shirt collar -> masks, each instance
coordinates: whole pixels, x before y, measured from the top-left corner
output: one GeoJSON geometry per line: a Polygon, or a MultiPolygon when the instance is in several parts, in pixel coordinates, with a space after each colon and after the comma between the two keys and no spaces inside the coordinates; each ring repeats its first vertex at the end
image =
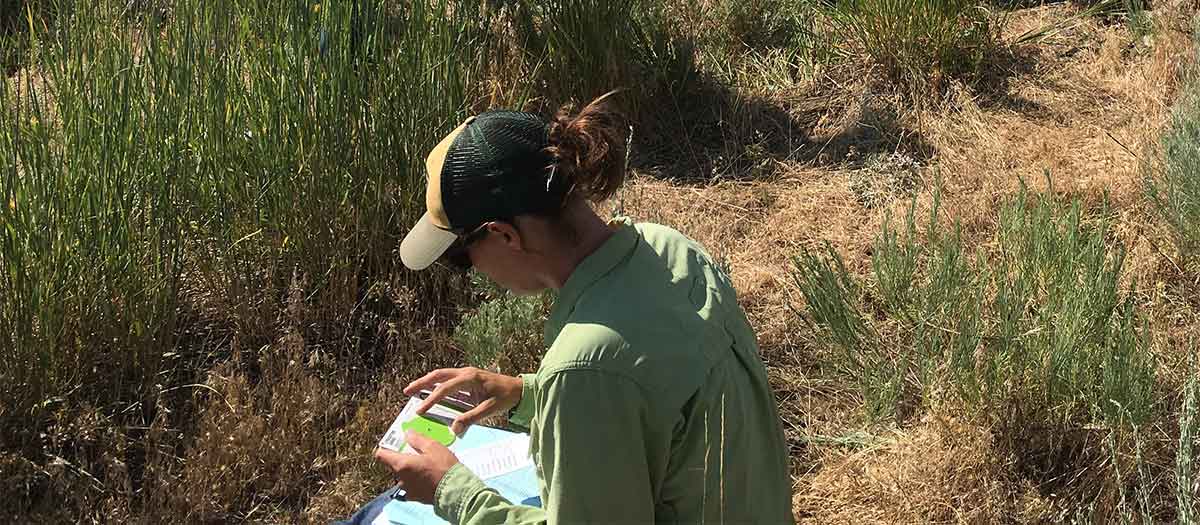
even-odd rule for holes
{"type": "Polygon", "coordinates": [[[639,234],[628,217],[618,217],[609,222],[609,226],[615,228],[614,233],[597,249],[577,265],[559,292],[544,328],[544,337],[547,348],[552,344],[574,310],[582,294],[596,282],[608,274],[629,255],[636,245],[639,234]]]}

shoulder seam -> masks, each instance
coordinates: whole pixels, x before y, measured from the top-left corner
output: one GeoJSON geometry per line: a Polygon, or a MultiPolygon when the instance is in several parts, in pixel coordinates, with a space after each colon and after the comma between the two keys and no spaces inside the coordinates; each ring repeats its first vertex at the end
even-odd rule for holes
{"type": "Polygon", "coordinates": [[[625,379],[636,386],[641,390],[646,391],[646,388],[631,374],[625,372],[603,367],[597,367],[594,361],[579,359],[556,364],[552,367],[541,371],[539,375],[544,374],[541,379],[545,380],[559,374],[576,371],[595,372],[625,379]]]}

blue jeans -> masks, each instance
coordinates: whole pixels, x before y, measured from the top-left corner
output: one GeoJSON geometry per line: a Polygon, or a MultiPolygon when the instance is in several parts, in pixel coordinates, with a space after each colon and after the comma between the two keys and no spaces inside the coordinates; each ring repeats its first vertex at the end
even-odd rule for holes
{"type": "Polygon", "coordinates": [[[369,525],[380,513],[387,504],[392,501],[391,494],[391,489],[376,497],[371,501],[362,507],[347,520],[335,521],[332,525],[369,525]]]}

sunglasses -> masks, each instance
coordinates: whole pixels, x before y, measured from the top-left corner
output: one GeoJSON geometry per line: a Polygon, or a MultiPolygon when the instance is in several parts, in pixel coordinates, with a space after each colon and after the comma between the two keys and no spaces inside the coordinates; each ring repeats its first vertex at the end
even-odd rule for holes
{"type": "Polygon", "coordinates": [[[488,231],[487,226],[491,223],[485,222],[473,230],[465,234],[459,234],[457,238],[439,259],[440,263],[454,270],[464,272],[470,270],[473,265],[469,256],[468,249],[472,244],[486,237],[488,231]]]}

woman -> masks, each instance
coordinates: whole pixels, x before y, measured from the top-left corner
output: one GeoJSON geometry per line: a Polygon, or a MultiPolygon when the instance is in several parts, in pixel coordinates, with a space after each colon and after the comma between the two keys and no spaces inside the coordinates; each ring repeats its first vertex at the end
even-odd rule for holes
{"type": "Polygon", "coordinates": [[[541,480],[544,508],[515,505],[488,488],[460,464],[448,449],[415,433],[407,437],[420,456],[380,450],[375,455],[392,469],[410,499],[433,504],[438,515],[453,523],[625,523],[676,522],[791,523],[787,454],[775,405],[751,329],[729,281],[700,246],[678,232],[660,225],[601,220],[590,204],[610,198],[624,181],[625,127],[602,97],[575,114],[565,107],[548,125],[532,114],[504,111],[488,112],[469,119],[444,139],[428,157],[427,211],[400,246],[403,264],[418,271],[439,260],[473,267],[517,294],[532,294],[551,287],[559,292],[544,331],[548,348],[537,373],[510,377],[472,368],[436,370],[406,386],[406,395],[432,388],[422,411],[452,392],[466,390],[481,394],[482,403],[452,423],[456,434],[483,417],[507,412],[511,423],[530,428],[531,450],[541,480]]]}

